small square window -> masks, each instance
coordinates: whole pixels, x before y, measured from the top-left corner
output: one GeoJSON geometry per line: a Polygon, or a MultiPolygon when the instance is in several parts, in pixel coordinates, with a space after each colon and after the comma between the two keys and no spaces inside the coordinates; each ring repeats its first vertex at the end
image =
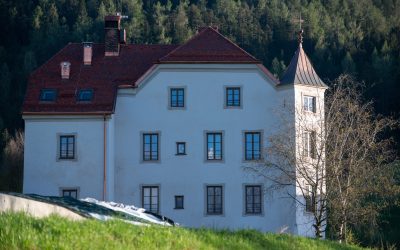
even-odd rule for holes
{"type": "Polygon", "coordinates": [[[185,99],[184,88],[171,88],[170,91],[170,107],[173,108],[184,108],[185,106],[185,99]]]}
{"type": "Polygon", "coordinates": [[[56,99],[57,95],[57,91],[54,89],[42,89],[40,95],[40,101],[50,102],[54,102],[56,99]]]}
{"type": "Polygon", "coordinates": [[[76,189],[65,188],[67,189],[62,189],[62,197],[70,197],[76,199],[78,198],[78,190],[76,189]]]}
{"type": "Polygon", "coordinates": [[[91,89],[83,89],[78,92],[78,96],[77,97],[78,101],[84,102],[88,102],[92,101],[93,97],[93,90],[91,89]]]}
{"type": "Polygon", "coordinates": [[[186,143],[184,142],[178,142],[176,143],[177,147],[177,150],[176,155],[185,155],[186,153],[186,143]]]}
{"type": "Polygon", "coordinates": [[[184,196],[175,196],[175,209],[184,209],[184,196]]]}
{"type": "Polygon", "coordinates": [[[226,90],[226,107],[240,107],[241,105],[241,91],[240,87],[227,87],[226,90]]]}

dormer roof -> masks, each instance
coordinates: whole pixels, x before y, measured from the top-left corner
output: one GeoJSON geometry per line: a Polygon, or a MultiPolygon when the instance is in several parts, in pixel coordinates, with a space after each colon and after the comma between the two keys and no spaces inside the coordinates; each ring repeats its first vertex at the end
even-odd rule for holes
{"type": "Polygon", "coordinates": [[[327,88],[328,87],[320,78],[312,65],[310,60],[304,51],[300,42],[299,46],[295,53],[286,71],[280,81],[279,85],[288,85],[292,84],[297,85],[305,85],[317,87],[323,87],[327,88]]]}

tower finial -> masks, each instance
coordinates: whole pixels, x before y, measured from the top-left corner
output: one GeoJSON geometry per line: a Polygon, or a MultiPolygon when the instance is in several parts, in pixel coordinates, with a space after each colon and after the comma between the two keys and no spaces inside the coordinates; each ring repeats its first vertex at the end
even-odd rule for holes
{"type": "Polygon", "coordinates": [[[303,33],[304,33],[303,29],[299,29],[301,30],[298,32],[298,41],[300,48],[302,46],[303,40],[303,33]]]}
{"type": "Polygon", "coordinates": [[[292,20],[293,23],[297,23],[299,24],[298,41],[300,48],[302,45],[303,40],[303,36],[304,30],[302,28],[302,24],[304,21],[304,19],[302,19],[301,12],[299,14],[299,18],[293,19],[292,20]]]}

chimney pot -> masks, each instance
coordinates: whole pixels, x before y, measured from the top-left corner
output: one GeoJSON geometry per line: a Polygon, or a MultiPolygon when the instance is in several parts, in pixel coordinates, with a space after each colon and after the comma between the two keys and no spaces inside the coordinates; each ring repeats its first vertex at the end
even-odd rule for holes
{"type": "Polygon", "coordinates": [[[91,42],[84,42],[83,45],[83,61],[84,65],[91,65],[92,63],[93,47],[91,42]]]}
{"type": "Polygon", "coordinates": [[[70,67],[71,63],[67,61],[65,61],[60,63],[61,69],[61,78],[64,79],[69,79],[70,77],[70,67]]]}

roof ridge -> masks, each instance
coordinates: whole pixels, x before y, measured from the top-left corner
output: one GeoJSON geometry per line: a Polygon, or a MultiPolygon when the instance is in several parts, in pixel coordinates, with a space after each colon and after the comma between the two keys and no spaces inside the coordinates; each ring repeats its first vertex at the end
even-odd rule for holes
{"type": "Polygon", "coordinates": [[[37,68],[30,73],[28,77],[29,80],[33,75],[35,73],[40,69],[45,68],[46,68],[48,63],[54,58],[58,55],[68,47],[71,45],[75,44],[70,42],[68,43],[66,44],[68,45],[66,45],[56,53],[37,68]]]}
{"type": "Polygon", "coordinates": [[[162,57],[158,59],[158,63],[159,62],[164,58],[168,56],[172,53],[174,52],[189,42],[193,40],[201,34],[205,32],[206,29],[204,29],[197,32],[197,33],[184,43],[179,45],[174,49],[162,57]]]}
{"type": "Polygon", "coordinates": [[[215,29],[210,26],[208,27],[210,28],[214,31],[220,36],[231,44],[233,45],[240,50],[255,60],[259,62],[262,62],[256,58],[252,55],[246,51],[238,45],[225,36],[221,34],[218,30],[215,29]]]}
{"type": "MultiPolygon", "coordinates": [[[[243,60],[242,62],[237,62],[240,63],[261,63],[261,61],[242,48],[234,42],[222,34],[216,29],[211,26],[207,26],[207,27],[200,30],[199,30],[197,34],[196,34],[184,43],[180,45],[158,60],[161,63],[165,62],[166,63],[170,62],[173,63],[179,62],[170,59],[174,57],[174,54],[178,53],[179,55],[180,50],[185,50],[185,46],[190,46],[191,42],[195,41],[197,39],[202,35],[207,32],[207,31],[212,33],[209,34],[214,34],[218,37],[216,39],[220,40],[226,46],[232,46],[229,48],[233,51],[239,51],[238,55],[235,56],[245,58],[247,57],[247,60],[243,60]]],[[[184,60],[180,62],[187,62],[184,60]]],[[[220,61],[224,63],[224,60],[220,61]]]]}

